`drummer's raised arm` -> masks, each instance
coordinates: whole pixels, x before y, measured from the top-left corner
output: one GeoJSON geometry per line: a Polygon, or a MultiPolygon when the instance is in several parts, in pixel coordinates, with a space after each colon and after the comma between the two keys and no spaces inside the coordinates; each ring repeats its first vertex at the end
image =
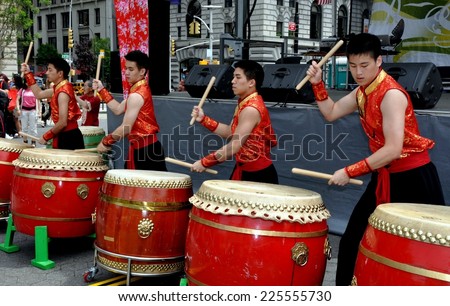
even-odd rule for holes
{"type": "Polygon", "coordinates": [[[111,94],[104,86],[100,80],[96,79],[95,78],[92,82],[92,88],[96,91],[97,91],[99,95],[101,100],[105,102],[108,107],[115,115],[119,115],[124,113],[125,111],[125,107],[126,103],[121,103],[114,99],[114,98],[111,94]]]}
{"type": "Polygon", "coordinates": [[[32,91],[34,95],[37,99],[47,99],[52,97],[53,93],[53,89],[48,89],[42,90],[37,84],[34,75],[30,70],[28,65],[24,63],[22,63],[21,70],[24,76],[25,81],[27,85],[32,91]]]}

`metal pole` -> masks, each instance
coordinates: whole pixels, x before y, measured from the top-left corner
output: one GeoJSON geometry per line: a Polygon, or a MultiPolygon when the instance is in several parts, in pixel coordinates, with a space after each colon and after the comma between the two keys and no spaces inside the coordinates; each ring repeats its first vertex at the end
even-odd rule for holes
{"type": "MultiPolygon", "coordinates": [[[[72,68],[72,61],[73,63],[72,56],[72,48],[69,48],[69,62],[70,70],[68,78],[69,82],[73,81],[72,80],[71,72],[72,68]]],[[[70,1],[69,12],[69,29],[70,27],[73,31],[72,26],[72,0],[70,1]]]]}
{"type": "Polygon", "coordinates": [[[210,29],[209,42],[210,56],[210,60],[209,64],[212,64],[213,62],[213,18],[212,9],[210,9],[210,29]]]}

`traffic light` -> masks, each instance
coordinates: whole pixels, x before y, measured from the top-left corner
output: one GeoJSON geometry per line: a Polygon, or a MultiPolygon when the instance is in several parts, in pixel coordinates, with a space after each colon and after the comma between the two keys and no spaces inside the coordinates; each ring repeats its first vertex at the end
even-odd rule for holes
{"type": "Polygon", "coordinates": [[[171,39],[171,55],[174,56],[175,56],[176,47],[175,40],[173,39],[171,39]]]}
{"type": "Polygon", "coordinates": [[[73,48],[74,44],[73,35],[73,31],[70,27],[68,30],[68,47],[69,49],[73,48]]]}
{"type": "Polygon", "coordinates": [[[199,35],[201,34],[200,31],[200,23],[196,21],[194,21],[194,26],[195,24],[194,29],[194,33],[195,35],[199,35]]]}
{"type": "Polygon", "coordinates": [[[195,33],[195,21],[192,21],[189,25],[189,33],[190,35],[194,35],[195,33]]]}

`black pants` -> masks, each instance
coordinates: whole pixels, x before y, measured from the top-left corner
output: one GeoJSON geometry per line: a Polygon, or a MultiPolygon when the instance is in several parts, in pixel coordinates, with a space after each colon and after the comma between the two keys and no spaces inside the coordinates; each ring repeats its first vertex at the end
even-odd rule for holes
{"type": "MultiPolygon", "coordinates": [[[[156,140],[156,142],[146,147],[134,150],[134,158],[135,168],[141,170],[167,171],[165,160],[164,150],[160,142],[156,140]]],[[[128,169],[127,162],[125,162],[125,169],[128,169]]]]}
{"type": "MultiPolygon", "coordinates": [[[[246,171],[242,171],[242,176],[241,180],[244,181],[249,181],[265,183],[278,184],[278,177],[276,169],[272,163],[271,165],[261,170],[252,172],[246,171]]],[[[230,177],[230,180],[236,168],[237,167],[235,167],[230,177]]]]}
{"type": "Polygon", "coordinates": [[[84,147],[85,149],[83,136],[79,128],[78,128],[68,131],[62,132],[57,135],[58,139],[58,149],[69,149],[67,150],[84,149],[84,147]]]}
{"type": "MultiPolygon", "coordinates": [[[[359,245],[368,224],[368,220],[370,216],[376,209],[376,200],[375,193],[377,184],[378,174],[374,172],[366,190],[356,205],[351,215],[346,229],[340,241],[336,277],[336,285],[341,286],[350,285],[352,279],[358,252],[359,245]]],[[[397,202],[445,205],[442,189],[436,168],[432,162],[428,164],[405,172],[390,174],[391,204],[397,202]]]]}

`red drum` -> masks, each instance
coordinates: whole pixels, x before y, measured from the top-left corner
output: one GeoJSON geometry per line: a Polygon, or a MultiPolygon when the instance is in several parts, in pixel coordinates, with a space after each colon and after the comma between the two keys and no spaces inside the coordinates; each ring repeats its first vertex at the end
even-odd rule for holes
{"type": "Polygon", "coordinates": [[[369,219],[369,224],[361,241],[353,278],[353,285],[407,286],[422,285],[428,286],[435,285],[450,285],[450,207],[434,205],[399,203],[379,205],[369,219]]]}
{"type": "Polygon", "coordinates": [[[9,206],[11,195],[12,182],[13,174],[14,167],[12,163],[14,160],[18,158],[23,149],[32,148],[31,146],[22,143],[15,140],[11,140],[0,138],[0,205],[0,219],[8,218],[9,212],[9,206]]]}
{"type": "Polygon", "coordinates": [[[231,285],[235,286],[252,285],[264,286],[277,285],[283,286],[294,285],[321,285],[325,274],[326,263],[331,251],[327,235],[328,231],[326,220],[330,215],[318,193],[303,189],[279,185],[241,181],[211,180],[204,182],[198,191],[190,200],[194,206],[191,212],[186,243],[186,264],[185,271],[189,285],[231,285]]]}
{"type": "Polygon", "coordinates": [[[105,174],[108,168],[98,154],[76,152],[71,150],[51,149],[25,149],[13,163],[15,170],[13,174],[13,186],[11,195],[11,209],[13,216],[13,221],[17,231],[30,235],[34,235],[35,226],[47,226],[48,236],[62,238],[79,237],[95,233],[92,218],[98,199],[98,193],[105,174]]]}
{"type": "Polygon", "coordinates": [[[96,213],[96,260],[98,264],[110,271],[124,274],[129,272],[134,275],[149,276],[171,274],[182,272],[184,267],[185,243],[191,205],[188,198],[192,196],[192,183],[189,175],[167,172],[140,170],[120,170],[109,170],[105,176],[96,213]]]}

